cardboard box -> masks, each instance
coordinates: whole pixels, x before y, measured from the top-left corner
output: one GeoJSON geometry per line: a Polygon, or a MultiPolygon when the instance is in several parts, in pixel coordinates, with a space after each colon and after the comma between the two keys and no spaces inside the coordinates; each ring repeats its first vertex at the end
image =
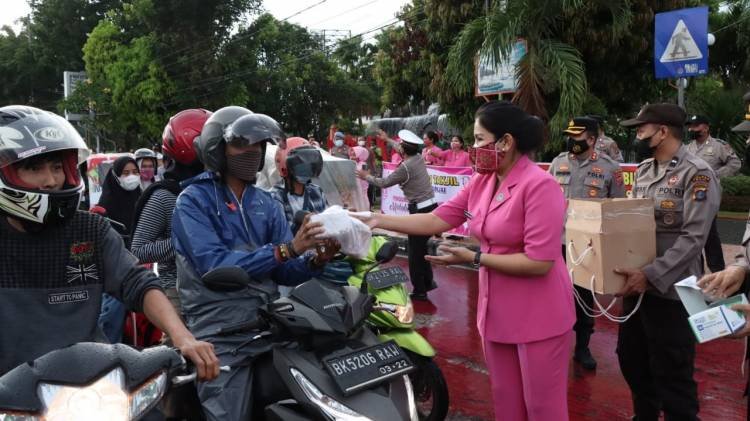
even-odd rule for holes
{"type": "Polygon", "coordinates": [[[697,279],[694,275],[675,284],[675,288],[689,315],[688,320],[698,342],[703,343],[735,333],[743,328],[746,323],[744,313],[735,311],[730,308],[734,304],[744,304],[748,302],[745,294],[741,294],[707,304],[707,298],[696,284],[697,279]]]}
{"type": "Polygon", "coordinates": [[[613,294],[621,290],[626,278],[614,272],[614,268],[639,268],[653,261],[656,257],[656,243],[653,199],[622,199],[570,199],[568,206],[565,243],[569,250],[566,258],[568,270],[573,270],[572,276],[575,284],[587,289],[591,290],[591,277],[595,277],[593,291],[599,294],[613,294]],[[577,266],[574,260],[580,258],[580,262],[577,266]],[[590,246],[590,251],[585,253],[590,246]]]}

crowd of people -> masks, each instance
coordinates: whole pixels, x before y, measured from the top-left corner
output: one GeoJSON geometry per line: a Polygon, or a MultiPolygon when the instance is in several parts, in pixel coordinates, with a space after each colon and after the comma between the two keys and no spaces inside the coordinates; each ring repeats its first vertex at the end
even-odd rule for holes
{"type": "MultiPolygon", "coordinates": [[[[252,319],[263,301],[256,290],[218,291],[205,287],[200,278],[216,267],[236,266],[245,270],[267,294],[288,293],[287,289],[313,278],[333,280],[342,269],[336,262],[340,245],[308,217],[329,207],[326,192],[315,183],[325,164],[324,154],[353,161],[362,195],[374,203],[373,191],[399,185],[408,201],[409,216],[367,212],[351,214],[371,227],[407,234],[412,299],[423,300],[438,286],[431,265],[471,265],[478,270],[477,324],[490,379],[497,420],[567,420],[569,356],[591,371],[597,364],[588,346],[595,323],[577,306],[565,258],[564,232],[567,199],[625,197],[621,152],[615,142],[605,136],[600,116],[574,116],[565,130],[566,146],[545,172],[531,158],[544,142],[545,122],[509,102],[491,100],[476,110],[472,146],[466,150],[462,136],[450,135],[450,148],[442,151],[438,132],[377,132],[375,138],[392,150],[393,172],[382,177],[383,150],[362,136],[349,146],[342,132],[333,132],[327,153],[313,137],[288,137],[274,118],[233,105],[214,111],[187,109],[169,118],[162,135],[162,159],[148,148],[117,159],[104,180],[101,198],[89,213],[77,209],[84,184],[78,168],[90,151],[70,123],[49,112],[22,106],[0,107],[4,138],[16,146],[0,145],[0,256],[0,306],[24,321],[0,332],[0,376],[20,363],[76,341],[120,341],[125,308],[143,312],[196,367],[201,380],[196,389],[209,420],[246,419],[251,415],[252,357],[271,344],[262,339],[237,351],[239,338],[216,335],[218,327],[252,319]],[[472,167],[476,173],[454,198],[437,204],[426,166],[472,167]],[[480,249],[442,245],[437,256],[428,255],[427,239],[466,223],[480,249]],[[255,185],[267,170],[269,153],[281,180],[269,191],[255,185]],[[45,298],[52,293],[73,296],[62,304],[45,298]],[[145,268],[142,264],[157,264],[158,274],[145,268]],[[230,372],[219,372],[219,365],[232,366],[230,372]]],[[[625,313],[641,302],[637,314],[619,326],[617,353],[620,368],[632,394],[634,420],[697,420],[699,407],[694,373],[695,339],[673,284],[691,275],[703,276],[704,258],[712,274],[701,277],[700,286],[717,297],[747,290],[749,229],[744,238],[745,252],[725,268],[716,228],[721,177],[735,174],[742,163],[726,143],[711,136],[708,120],[670,104],[650,104],[621,125],[633,129],[640,160],[631,196],[654,200],[657,258],[641,268],[618,268],[626,283],[620,292],[625,313]],[[686,128],[693,143],[683,145],[686,128]]],[[[592,292],[582,289],[577,292],[591,306],[592,292]]],[[[750,305],[736,307],[750,314],[750,305]]]]}

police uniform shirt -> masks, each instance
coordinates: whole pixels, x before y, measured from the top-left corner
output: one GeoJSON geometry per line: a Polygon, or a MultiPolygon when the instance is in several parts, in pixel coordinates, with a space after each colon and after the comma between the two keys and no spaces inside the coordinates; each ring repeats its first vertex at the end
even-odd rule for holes
{"type": "Polygon", "coordinates": [[[703,272],[701,255],[712,222],[718,210],[720,201],[720,190],[716,175],[706,162],[687,151],[687,147],[681,146],[671,161],[657,163],[653,158],[645,160],[638,166],[636,180],[633,190],[633,198],[648,198],[654,200],[654,214],[656,222],[657,259],[642,268],[652,288],[649,293],[669,299],[678,300],[673,284],[691,275],[700,276],[703,272]]]}
{"type": "Polygon", "coordinates": [[[746,229],[744,233],[741,245],[742,245],[742,249],[739,253],[735,255],[735,261],[731,266],[739,266],[743,268],[746,272],[750,272],[750,214],[746,224],[746,229]]]}
{"type": "Polygon", "coordinates": [[[408,157],[398,165],[396,169],[386,178],[381,178],[370,175],[366,179],[369,183],[381,188],[387,188],[397,184],[400,186],[405,196],[410,203],[415,204],[434,198],[434,192],[430,178],[426,168],[426,164],[420,153],[408,157]]]}
{"type": "Polygon", "coordinates": [[[624,162],[623,156],[621,151],[615,141],[606,135],[601,135],[597,140],[595,146],[595,150],[600,154],[605,154],[609,157],[618,162],[624,162]]]}
{"type": "Polygon", "coordinates": [[[564,151],[554,159],[550,165],[549,172],[560,184],[566,199],[593,198],[612,198],[625,197],[625,191],[622,170],[617,162],[608,156],[593,152],[589,159],[580,160],[573,154],[564,151]]]}
{"type": "Polygon", "coordinates": [[[688,152],[702,159],[708,163],[715,172],[719,178],[735,175],[739,170],[741,166],[741,162],[730,145],[724,141],[709,136],[705,142],[701,143],[694,141],[687,146],[688,152]]]}

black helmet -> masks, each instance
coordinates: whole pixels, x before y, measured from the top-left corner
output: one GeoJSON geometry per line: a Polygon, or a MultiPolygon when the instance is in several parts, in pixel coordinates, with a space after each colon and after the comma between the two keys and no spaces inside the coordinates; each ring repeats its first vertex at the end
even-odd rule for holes
{"type": "Polygon", "coordinates": [[[78,207],[84,187],[78,166],[85,161],[89,154],[88,147],[73,126],[61,117],[50,112],[31,107],[13,105],[0,108],[0,212],[32,223],[43,224],[55,221],[61,221],[74,215],[78,207]],[[54,191],[38,189],[34,186],[29,186],[22,181],[17,170],[19,163],[53,153],[58,154],[63,164],[65,182],[62,190],[54,191]]]}
{"type": "MultiPolygon", "coordinates": [[[[265,156],[266,148],[266,143],[278,144],[285,141],[286,137],[279,125],[273,118],[263,114],[250,114],[242,116],[226,127],[224,135],[224,140],[233,146],[242,147],[259,143],[262,143],[263,151],[262,156],[265,156]]],[[[262,160],[258,169],[259,172],[264,168],[264,160],[262,160]]]]}
{"type": "Polygon", "coordinates": [[[208,170],[216,172],[222,171],[226,165],[224,132],[228,125],[229,125],[239,118],[246,115],[252,115],[251,111],[243,107],[235,106],[229,106],[220,109],[213,113],[203,126],[200,135],[194,139],[194,145],[199,159],[208,170]]]}
{"type": "Polygon", "coordinates": [[[312,146],[301,146],[291,150],[287,155],[286,162],[286,166],[289,176],[294,178],[297,182],[305,184],[309,182],[314,178],[319,177],[322,170],[323,161],[322,156],[319,150],[312,146]]]}

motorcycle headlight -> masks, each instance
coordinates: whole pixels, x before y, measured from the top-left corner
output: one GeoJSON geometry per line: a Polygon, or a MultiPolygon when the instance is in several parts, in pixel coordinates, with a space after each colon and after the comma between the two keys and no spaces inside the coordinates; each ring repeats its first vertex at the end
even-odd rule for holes
{"type": "Polygon", "coordinates": [[[160,374],[150,379],[133,392],[130,398],[130,415],[131,419],[137,419],[153,408],[157,404],[164,394],[166,390],[167,376],[166,372],[161,372],[160,374]]]}
{"type": "Polygon", "coordinates": [[[372,421],[371,419],[364,416],[353,410],[345,405],[326,395],[321,391],[308,379],[300,372],[294,368],[290,368],[290,372],[298,385],[300,386],[307,398],[317,406],[331,419],[335,421],[372,421]]]}
{"type": "Polygon", "coordinates": [[[38,390],[39,395],[46,408],[44,419],[51,421],[58,421],[74,419],[84,421],[91,421],[105,419],[123,421],[129,421],[129,403],[128,396],[125,390],[125,375],[121,368],[117,368],[91,384],[83,387],[79,387],[44,383],[40,384],[38,390]]]}
{"type": "MultiPolygon", "coordinates": [[[[47,421],[60,421],[74,419],[83,421],[104,419],[119,421],[127,421],[140,418],[157,404],[165,392],[166,388],[167,375],[165,371],[153,377],[140,386],[131,394],[127,393],[125,383],[125,374],[121,368],[117,368],[89,385],[81,387],[41,383],[38,390],[39,395],[46,409],[43,419],[47,421]]],[[[32,421],[38,418],[4,418],[0,417],[0,421],[32,421]]]]}
{"type": "Polygon", "coordinates": [[[407,324],[411,324],[414,319],[414,308],[410,300],[406,305],[395,305],[395,315],[400,323],[407,324]]]}
{"type": "Polygon", "coordinates": [[[41,419],[37,416],[18,413],[0,413],[0,421],[41,421],[41,419]]]}

